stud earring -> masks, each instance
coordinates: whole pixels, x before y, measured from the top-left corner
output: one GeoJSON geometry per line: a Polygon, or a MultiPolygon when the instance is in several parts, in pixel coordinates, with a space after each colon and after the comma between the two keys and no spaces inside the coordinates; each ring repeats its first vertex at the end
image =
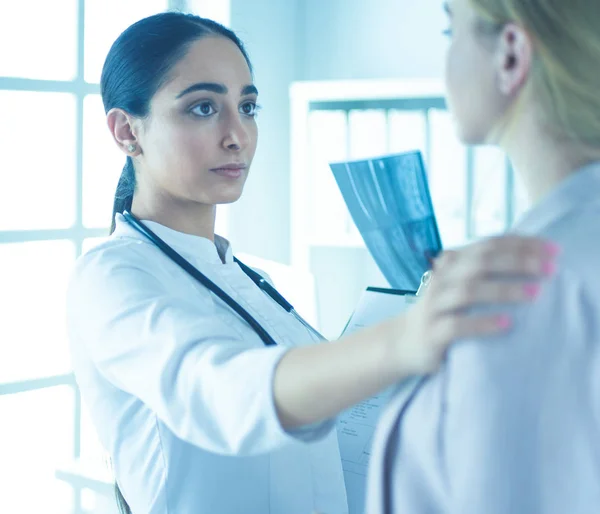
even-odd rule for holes
{"type": "Polygon", "coordinates": [[[128,151],[130,152],[134,152],[136,149],[136,145],[134,144],[129,144],[127,147],[128,151]]]}

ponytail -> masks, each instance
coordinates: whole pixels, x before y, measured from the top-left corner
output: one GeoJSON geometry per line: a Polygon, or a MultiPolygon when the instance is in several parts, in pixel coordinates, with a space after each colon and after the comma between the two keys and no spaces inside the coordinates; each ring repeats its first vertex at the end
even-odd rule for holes
{"type": "Polygon", "coordinates": [[[123,213],[124,210],[131,210],[135,185],[135,172],[132,159],[128,156],[117,185],[113,207],[112,218],[110,230],[111,235],[115,229],[115,218],[117,213],[123,213]]]}
{"type": "MultiPolygon", "coordinates": [[[[127,156],[127,159],[118,182],[114,199],[111,225],[110,230],[110,235],[115,231],[115,218],[117,213],[123,213],[124,210],[131,210],[132,203],[135,186],[135,171],[131,157],[127,156]]],[[[120,514],[133,514],[120,489],[116,481],[114,487],[115,498],[118,508],[120,514]]]]}
{"type": "MultiPolygon", "coordinates": [[[[135,171],[131,157],[127,156],[127,159],[118,182],[114,199],[111,225],[109,234],[113,233],[116,227],[115,218],[117,213],[123,213],[124,210],[131,210],[135,185],[135,171]]],[[[115,498],[119,512],[119,514],[133,514],[121,491],[116,481],[114,487],[115,498]]]]}

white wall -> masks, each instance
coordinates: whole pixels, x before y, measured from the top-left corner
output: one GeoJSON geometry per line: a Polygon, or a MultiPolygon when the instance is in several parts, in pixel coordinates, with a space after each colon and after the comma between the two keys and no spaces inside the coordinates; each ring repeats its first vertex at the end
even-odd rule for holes
{"type": "Polygon", "coordinates": [[[231,0],[231,26],[245,43],[253,62],[256,84],[259,90],[259,103],[263,108],[258,117],[259,129],[259,146],[243,198],[232,206],[229,217],[229,233],[234,245],[234,250],[289,264],[290,176],[290,150],[289,85],[299,78],[299,31],[303,29],[297,13],[301,0],[231,0]]]}
{"type": "Polygon", "coordinates": [[[446,22],[442,7],[442,0],[303,0],[304,10],[304,25],[302,45],[304,49],[303,78],[307,80],[370,78],[440,77],[443,69],[443,53],[446,43],[441,33],[446,22]]]}

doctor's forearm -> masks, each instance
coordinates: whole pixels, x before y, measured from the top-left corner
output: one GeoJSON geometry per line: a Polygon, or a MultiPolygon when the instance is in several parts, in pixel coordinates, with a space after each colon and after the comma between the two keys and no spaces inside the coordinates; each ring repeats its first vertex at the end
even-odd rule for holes
{"type": "Polygon", "coordinates": [[[393,346],[398,344],[391,336],[385,325],[379,325],[352,334],[338,341],[291,349],[281,360],[276,370],[274,381],[274,398],[281,423],[287,430],[318,422],[337,415],[347,408],[367,398],[407,376],[409,372],[398,368],[393,346]]]}

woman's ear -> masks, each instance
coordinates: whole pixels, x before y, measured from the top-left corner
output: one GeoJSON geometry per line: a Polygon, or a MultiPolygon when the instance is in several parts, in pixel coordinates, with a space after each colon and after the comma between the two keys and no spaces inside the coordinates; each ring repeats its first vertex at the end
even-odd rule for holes
{"type": "Polygon", "coordinates": [[[107,114],[107,123],[113,138],[121,150],[129,156],[134,157],[142,153],[142,150],[135,134],[135,118],[123,110],[118,108],[112,108],[107,114]]]}
{"type": "Polygon", "coordinates": [[[507,96],[513,96],[520,91],[527,81],[530,72],[532,61],[533,48],[531,40],[529,36],[523,28],[513,23],[509,23],[503,29],[499,36],[496,54],[496,71],[498,79],[498,86],[501,93],[507,96]]]}

